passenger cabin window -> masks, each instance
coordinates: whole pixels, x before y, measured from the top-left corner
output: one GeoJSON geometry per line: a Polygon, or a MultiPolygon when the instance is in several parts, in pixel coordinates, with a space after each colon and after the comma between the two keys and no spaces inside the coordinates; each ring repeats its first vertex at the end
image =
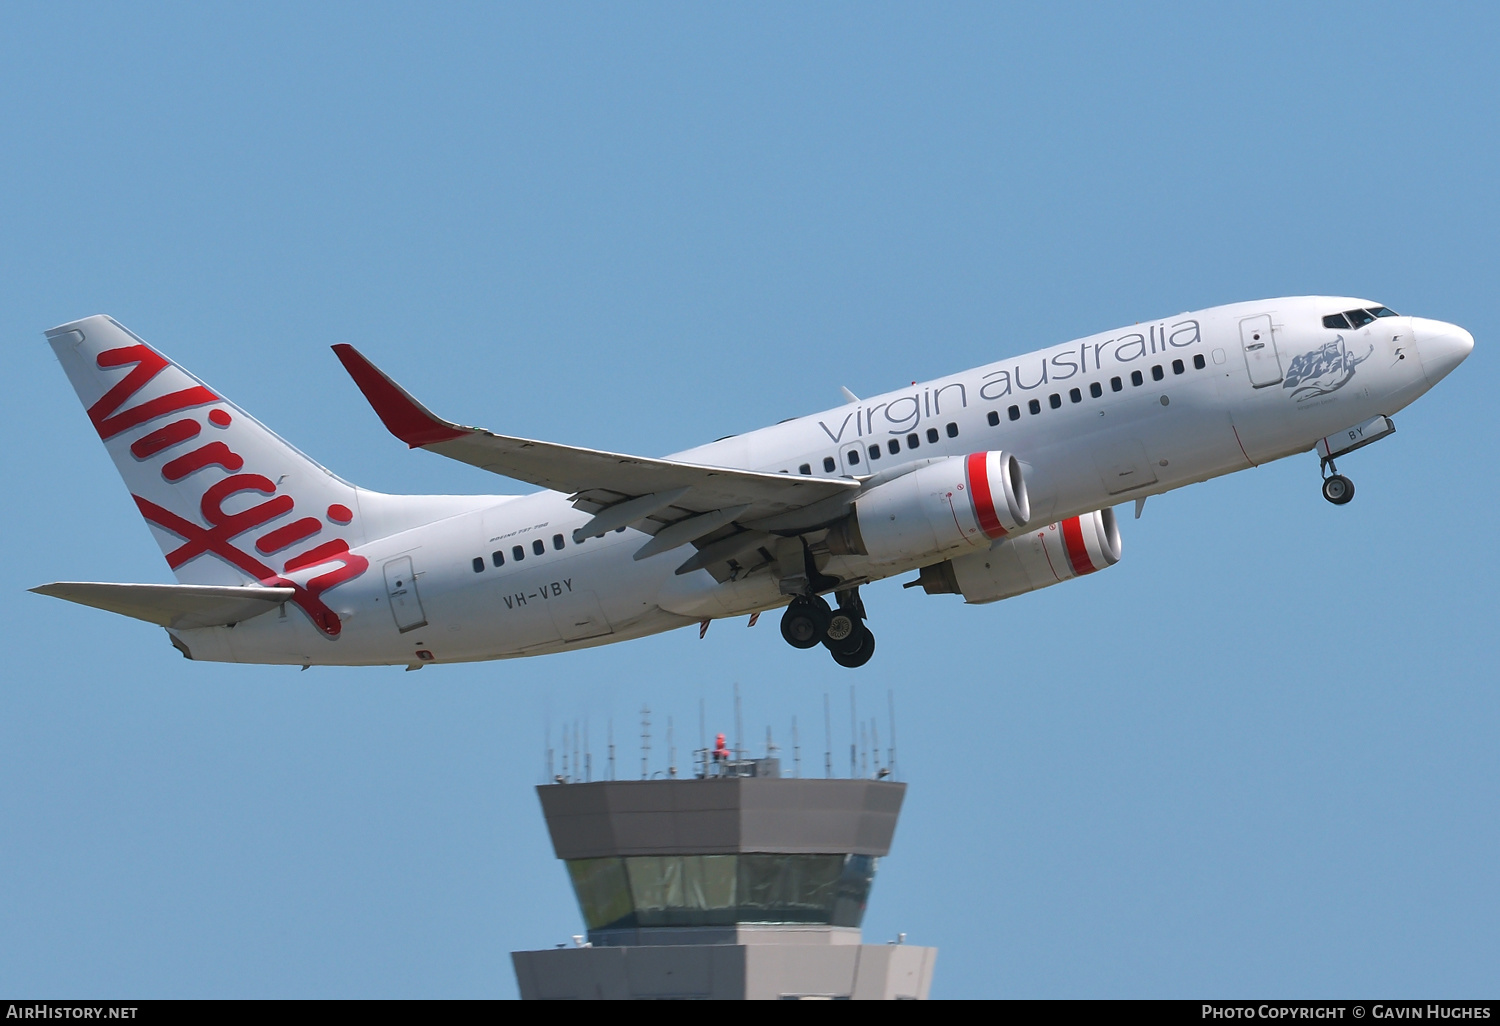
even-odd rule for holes
{"type": "Polygon", "coordinates": [[[1033,399],[1028,402],[1029,412],[1033,415],[1039,414],[1041,409],[1039,400],[1033,399]]]}
{"type": "Polygon", "coordinates": [[[560,551],[564,549],[565,545],[565,540],[563,534],[554,534],[552,540],[553,548],[560,551]]]}
{"type": "Polygon", "coordinates": [[[1090,386],[1090,395],[1094,398],[1100,398],[1103,392],[1102,385],[1098,382],[1093,382],[1090,386]]]}
{"type": "Polygon", "coordinates": [[[1162,365],[1153,365],[1152,370],[1152,379],[1159,381],[1164,379],[1164,371],[1162,365]]]}
{"type": "Polygon", "coordinates": [[[946,433],[949,438],[956,438],[959,434],[959,428],[956,422],[951,422],[946,425],[946,433]]]}
{"type": "Polygon", "coordinates": [[[812,473],[810,464],[805,463],[799,466],[799,473],[803,475],[809,475],[812,473]]]}
{"type": "Polygon", "coordinates": [[[1350,326],[1344,314],[1340,313],[1324,316],[1322,320],[1323,326],[1330,329],[1348,329],[1350,326]]]}
{"type": "Polygon", "coordinates": [[[1143,373],[1139,370],[1131,371],[1131,382],[1133,386],[1139,386],[1143,384],[1143,373]]]}
{"type": "Polygon", "coordinates": [[[836,468],[836,462],[834,458],[830,457],[825,457],[823,461],[823,465],[825,472],[833,472],[836,468]]]}
{"type": "Polygon", "coordinates": [[[1021,415],[1019,407],[1015,405],[1013,405],[1008,408],[1008,415],[1010,420],[1013,421],[1019,420],[1021,415]]]}
{"type": "Polygon", "coordinates": [[[998,426],[1000,419],[999,415],[997,411],[992,410],[987,413],[987,421],[990,426],[998,426]]]}
{"type": "Polygon", "coordinates": [[[850,449],[847,454],[847,460],[851,466],[857,465],[860,463],[861,459],[860,453],[858,449],[850,449]]]}
{"type": "Polygon", "coordinates": [[[920,443],[920,440],[918,435],[914,433],[907,435],[907,449],[914,449],[918,447],[920,443]]]}
{"type": "Polygon", "coordinates": [[[938,442],[940,437],[939,432],[936,428],[928,428],[926,431],[927,440],[929,444],[934,444],[938,442]]]}
{"type": "Polygon", "coordinates": [[[1069,395],[1070,401],[1074,403],[1078,403],[1082,402],[1082,395],[1081,390],[1075,387],[1070,390],[1069,395]]]}
{"type": "Polygon", "coordinates": [[[1056,409],[1060,408],[1062,404],[1061,396],[1057,393],[1052,393],[1048,399],[1051,408],[1056,409]]]}
{"type": "Polygon", "coordinates": [[[474,573],[481,573],[485,568],[485,564],[482,557],[474,557],[472,561],[472,565],[474,573]]]}
{"type": "Polygon", "coordinates": [[[873,444],[868,447],[869,458],[872,460],[877,460],[881,458],[881,450],[879,444],[873,444]]]}
{"type": "Polygon", "coordinates": [[[1181,359],[1175,359],[1172,363],[1172,367],[1174,375],[1180,375],[1185,373],[1185,365],[1181,359]]]}
{"type": "Polygon", "coordinates": [[[504,565],[505,561],[505,558],[503,550],[497,550],[492,553],[491,560],[494,567],[498,568],[504,565]]]}
{"type": "Polygon", "coordinates": [[[1362,310],[1355,310],[1353,311],[1347,311],[1345,315],[1350,320],[1352,328],[1359,328],[1371,322],[1375,319],[1373,315],[1366,311],[1362,310]]]}
{"type": "Polygon", "coordinates": [[[1116,392],[1122,391],[1123,386],[1121,377],[1116,376],[1111,378],[1111,389],[1116,392]]]}
{"type": "Polygon", "coordinates": [[[533,553],[539,556],[545,553],[545,546],[541,539],[535,539],[532,544],[533,553]]]}
{"type": "Polygon", "coordinates": [[[525,554],[523,547],[519,545],[515,545],[512,549],[512,559],[517,562],[524,560],[525,554]]]}
{"type": "Polygon", "coordinates": [[[1206,363],[1204,356],[1201,354],[1196,354],[1193,359],[1195,369],[1205,369],[1206,363]]]}
{"type": "Polygon", "coordinates": [[[891,455],[898,455],[900,452],[900,443],[898,439],[893,438],[888,441],[887,446],[888,450],[891,455]]]}

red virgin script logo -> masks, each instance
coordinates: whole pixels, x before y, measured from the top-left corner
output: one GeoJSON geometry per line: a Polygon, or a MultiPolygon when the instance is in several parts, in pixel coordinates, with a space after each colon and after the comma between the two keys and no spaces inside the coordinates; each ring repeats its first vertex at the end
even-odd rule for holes
{"type": "MultiPolygon", "coordinates": [[[[292,599],[327,637],[338,637],[342,627],[340,618],[321,601],[320,594],[367,571],[369,560],[350,552],[346,539],[333,538],[285,560],[281,574],[334,562],[339,565],[310,579],[305,586],[286,579],[260,558],[232,543],[241,535],[293,511],[293,497],[277,493],[276,484],[261,474],[240,473],[245,460],[218,439],[165,462],[161,468],[162,479],[173,484],[206,467],[219,466],[230,474],[209,487],[199,501],[204,525],[197,524],[135,494],[131,496],[146,519],[183,539],[184,543],[165,557],[173,569],[205,553],[215,555],[268,586],[291,587],[296,591],[292,599]],[[226,514],[222,506],[230,497],[243,492],[257,492],[271,498],[239,512],[226,514]]],[[[170,363],[146,345],[134,345],[101,352],[96,361],[101,370],[133,365],[133,369],[87,411],[102,440],[107,440],[125,431],[185,409],[221,401],[220,397],[199,385],[154,398],[122,411],[122,407],[170,363]]],[[[136,458],[144,461],[199,436],[204,427],[197,419],[179,419],[139,438],[129,447],[136,458]]],[[[303,542],[323,530],[323,522],[306,516],[256,538],[253,548],[262,556],[270,556],[303,542]]],[[[329,505],[325,517],[335,525],[348,525],[354,513],[342,504],[329,505]]],[[[226,429],[233,421],[229,412],[217,407],[206,414],[208,423],[226,429]]]]}

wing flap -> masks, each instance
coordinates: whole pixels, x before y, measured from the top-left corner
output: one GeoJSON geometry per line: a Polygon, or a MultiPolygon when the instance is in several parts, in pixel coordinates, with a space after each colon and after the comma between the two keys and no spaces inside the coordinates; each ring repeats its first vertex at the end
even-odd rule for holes
{"type": "Polygon", "coordinates": [[[165,627],[183,629],[234,624],[268,611],[294,597],[294,589],[285,587],[184,585],[77,582],[53,582],[29,590],[35,593],[50,596],[128,616],[165,627]]]}

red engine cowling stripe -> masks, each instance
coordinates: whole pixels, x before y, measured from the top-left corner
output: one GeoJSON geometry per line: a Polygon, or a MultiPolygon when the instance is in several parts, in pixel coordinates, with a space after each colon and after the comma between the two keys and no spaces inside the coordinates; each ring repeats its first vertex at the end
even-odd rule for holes
{"type": "Polygon", "coordinates": [[[1062,522],[1062,529],[1070,562],[1075,574],[1079,576],[1093,572],[1095,568],[1089,554],[1082,533],[1080,517],[1072,517],[1062,522]]]}
{"type": "Polygon", "coordinates": [[[999,538],[1007,533],[996,512],[988,475],[988,452],[972,453],[967,458],[967,475],[969,482],[971,499],[979,526],[986,536],[992,539],[999,538]]]}

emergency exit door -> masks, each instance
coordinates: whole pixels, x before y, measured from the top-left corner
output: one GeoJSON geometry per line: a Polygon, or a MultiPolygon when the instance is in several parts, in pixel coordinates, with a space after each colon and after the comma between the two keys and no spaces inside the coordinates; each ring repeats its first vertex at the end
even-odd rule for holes
{"type": "Polygon", "coordinates": [[[1277,384],[1283,380],[1283,373],[1274,335],[1271,317],[1267,314],[1243,319],[1240,323],[1242,346],[1251,385],[1256,388],[1277,384]]]}
{"type": "Polygon", "coordinates": [[[384,574],[389,604],[399,632],[407,632],[427,625],[414,577],[412,561],[408,555],[388,560],[384,565],[384,574]]]}

